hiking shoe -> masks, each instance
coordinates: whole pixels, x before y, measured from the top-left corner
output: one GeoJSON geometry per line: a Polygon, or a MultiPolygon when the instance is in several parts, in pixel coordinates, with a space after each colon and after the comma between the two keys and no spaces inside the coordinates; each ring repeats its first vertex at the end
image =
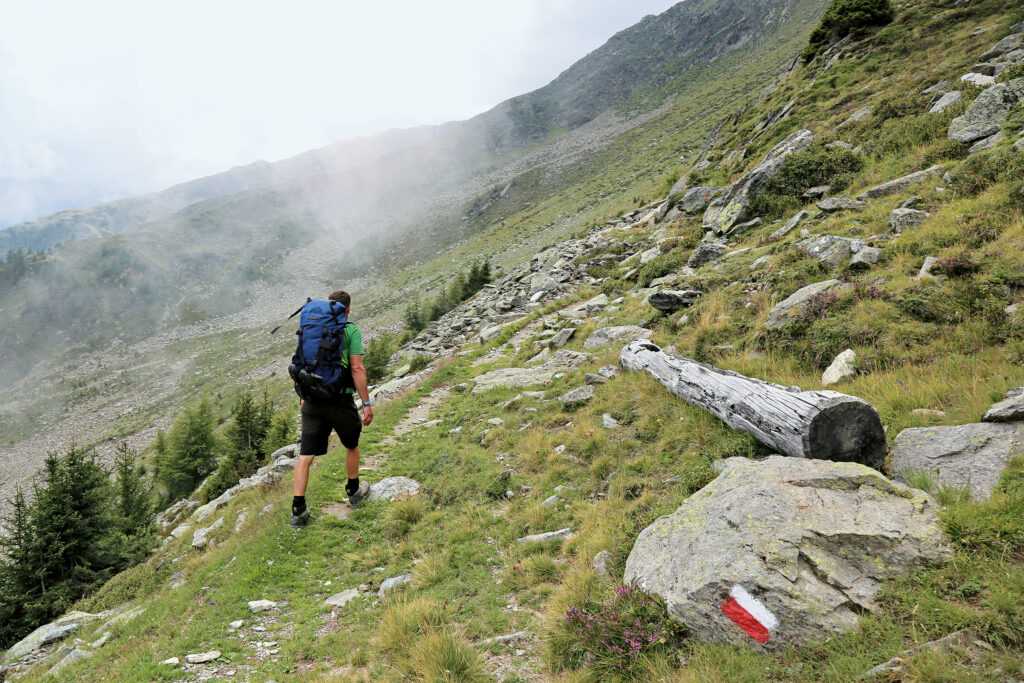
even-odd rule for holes
{"type": "Polygon", "coordinates": [[[361,482],[357,490],[349,495],[349,503],[354,507],[358,505],[369,495],[370,489],[369,483],[361,482]]]}
{"type": "Polygon", "coordinates": [[[294,529],[300,529],[306,525],[310,517],[310,513],[308,508],[307,508],[297,515],[293,513],[291,517],[291,527],[294,529]]]}

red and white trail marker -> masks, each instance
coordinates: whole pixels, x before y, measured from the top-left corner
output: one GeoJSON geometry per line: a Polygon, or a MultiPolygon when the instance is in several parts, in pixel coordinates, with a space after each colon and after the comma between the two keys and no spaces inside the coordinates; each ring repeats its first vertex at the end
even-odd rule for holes
{"type": "Polygon", "coordinates": [[[748,634],[752,638],[762,644],[767,642],[778,625],[778,620],[765,605],[752,596],[741,585],[735,585],[730,592],[729,598],[721,603],[722,612],[748,634]]]}

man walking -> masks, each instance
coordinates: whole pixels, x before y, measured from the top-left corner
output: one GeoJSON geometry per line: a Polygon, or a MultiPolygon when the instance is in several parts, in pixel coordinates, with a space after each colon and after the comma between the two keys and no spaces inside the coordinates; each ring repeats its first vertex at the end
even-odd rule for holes
{"type": "MultiPolygon", "coordinates": [[[[341,371],[350,373],[352,381],[340,381],[336,397],[328,398],[305,392],[297,382],[302,400],[301,408],[301,439],[298,461],[295,468],[291,526],[297,529],[305,526],[310,516],[305,499],[305,494],[310,468],[315,458],[326,453],[331,430],[336,431],[346,451],[347,492],[351,505],[358,505],[369,492],[368,484],[359,482],[359,455],[358,443],[362,427],[371,425],[373,413],[367,387],[367,378],[362,359],[364,353],[360,330],[348,321],[341,327],[340,347],[330,350],[340,358],[341,371]],[[363,414],[361,420],[355,402],[356,393],[360,397],[363,414]]],[[[332,309],[343,309],[346,321],[351,317],[351,297],[345,290],[339,290],[329,294],[328,301],[342,305],[331,304],[332,309]]],[[[302,327],[300,335],[298,358],[302,351],[302,327]]]]}

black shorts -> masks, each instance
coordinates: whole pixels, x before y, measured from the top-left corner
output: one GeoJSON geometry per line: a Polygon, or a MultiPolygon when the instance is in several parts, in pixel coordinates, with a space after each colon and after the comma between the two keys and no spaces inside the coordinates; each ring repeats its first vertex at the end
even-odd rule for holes
{"type": "Polygon", "coordinates": [[[362,426],[360,415],[352,396],[345,396],[336,403],[318,403],[307,399],[303,404],[301,410],[301,434],[300,455],[322,455],[328,451],[328,440],[332,430],[337,432],[342,443],[347,448],[357,448],[362,426]]]}

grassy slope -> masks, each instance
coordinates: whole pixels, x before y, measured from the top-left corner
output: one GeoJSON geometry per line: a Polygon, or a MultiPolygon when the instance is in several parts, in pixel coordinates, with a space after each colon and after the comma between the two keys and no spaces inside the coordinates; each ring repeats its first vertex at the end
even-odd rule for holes
{"type": "MultiPolygon", "coordinates": [[[[321,518],[299,535],[286,528],[288,487],[243,496],[223,512],[228,529],[241,509],[249,510],[250,524],[208,552],[169,563],[187,550],[187,540],[172,542],[154,560],[115,579],[82,607],[96,610],[134,599],[150,608],[143,617],[116,630],[114,642],[66,675],[96,680],[174,680],[177,675],[154,664],[163,658],[212,648],[225,652],[223,673],[246,665],[253,680],[310,679],[349,666],[337,679],[397,680],[439,660],[446,644],[458,661],[459,643],[526,628],[548,640],[528,642],[512,680],[553,677],[587,681],[587,673],[570,654],[575,641],[561,629],[563,611],[586,600],[607,601],[611,587],[596,579],[589,562],[597,550],[609,549],[619,574],[637,531],[711,479],[712,459],[764,452],[752,439],[731,431],[701,411],[669,398],[650,378],[629,374],[599,388],[593,403],[576,411],[531,399],[523,405],[539,412],[505,412],[499,406],[515,392],[498,389],[478,396],[455,392],[436,412],[443,424],[418,430],[392,447],[380,441],[412,405],[437,386],[457,384],[491,367],[519,364],[529,356],[528,344],[492,365],[469,368],[470,357],[450,364],[413,394],[383,407],[364,441],[366,455],[384,459],[381,474],[405,474],[423,481],[426,494],[420,502],[367,506],[343,522],[321,518]],[[279,641],[280,659],[258,663],[226,625],[237,618],[253,623],[244,602],[259,598],[287,601],[258,639],[279,641]],[[333,592],[408,571],[414,575],[414,585],[377,604],[360,597],[333,621],[321,600],[333,592]],[[521,548],[515,537],[569,526],[578,534],[563,546],[521,548]],[[491,499],[484,493],[505,467],[514,467],[512,502],[491,499]],[[184,568],[188,584],[174,593],[163,587],[172,572],[184,568]],[[539,503],[564,483],[563,504],[546,509],[539,503]],[[605,432],[599,417],[607,411],[624,427],[605,432]],[[421,630],[449,633],[454,641],[419,635],[421,630]],[[491,429],[485,420],[498,415],[506,424],[491,429]]],[[[657,319],[655,342],[677,345],[681,353],[787,385],[819,387],[821,368],[849,338],[864,361],[862,374],[840,388],[875,404],[892,439],[903,427],[975,421],[1006,389],[1024,383],[1019,332],[1022,323],[991,312],[1022,296],[1011,275],[1024,271],[1024,225],[1015,180],[996,181],[971,197],[916,187],[934,217],[887,248],[882,264],[865,274],[841,273],[845,279],[880,288],[882,296],[846,294],[818,320],[797,323],[775,336],[765,334],[762,322],[773,304],[801,284],[827,277],[821,266],[796,254],[795,236],[768,243],[771,225],[736,244],[753,250],[697,274],[706,295],[683,323],[678,316],[657,319]],[[966,246],[980,266],[975,277],[921,285],[911,278],[926,254],[950,254],[966,246]],[[993,242],[970,247],[960,216],[996,215],[999,234],[993,242]],[[910,414],[917,407],[943,409],[948,416],[932,421],[910,414]],[[743,284],[754,258],[769,253],[769,265],[743,284]]],[[[894,581],[883,590],[883,611],[843,638],[769,657],[740,648],[686,644],[682,667],[673,653],[656,653],[634,672],[635,677],[662,680],[848,680],[904,649],[970,625],[996,647],[973,660],[963,653],[916,655],[905,678],[916,680],[999,680],[1018,668],[1024,649],[1024,468],[1018,463],[1005,474],[1002,489],[986,504],[963,502],[955,492],[940,491],[944,522],[958,550],[951,564],[894,581]]],[[[949,15],[940,3],[919,2],[891,31],[920,51],[900,55],[871,43],[832,70],[836,84],[800,77],[737,122],[725,149],[740,141],[761,114],[798,95],[795,116],[765,137],[753,160],[788,130],[805,125],[824,135],[854,110],[962,73],[998,31],[971,38],[973,28],[994,23],[1003,28],[1017,19],[991,0],[949,15]]],[[[849,194],[912,169],[937,151],[944,136],[910,135],[915,129],[944,127],[914,113],[884,125],[902,146],[872,158],[849,194]]],[[[810,225],[815,234],[863,235],[885,232],[888,212],[910,193],[810,225]]],[[[309,497],[317,508],[339,498],[343,478],[341,454],[331,453],[318,465],[309,497]]],[[[616,349],[606,349],[587,367],[544,387],[549,398],[580,384],[584,372],[616,361],[616,349]]],[[[629,297],[621,309],[605,316],[610,324],[651,318],[652,310],[629,297]]],[[[868,126],[843,132],[849,142],[870,142],[878,132],[868,126]]],[[[692,240],[695,222],[683,221],[669,229],[692,240]]],[[[533,217],[570,211],[551,204],[533,217]]],[[[622,233],[626,241],[642,240],[644,230],[622,233]]],[[[577,350],[593,322],[569,346],[577,350]]],[[[957,173],[966,163],[942,158],[957,173]]],[[[688,250],[662,257],[665,266],[688,250]]],[[[508,652],[495,646],[486,657],[508,652]]]]}

